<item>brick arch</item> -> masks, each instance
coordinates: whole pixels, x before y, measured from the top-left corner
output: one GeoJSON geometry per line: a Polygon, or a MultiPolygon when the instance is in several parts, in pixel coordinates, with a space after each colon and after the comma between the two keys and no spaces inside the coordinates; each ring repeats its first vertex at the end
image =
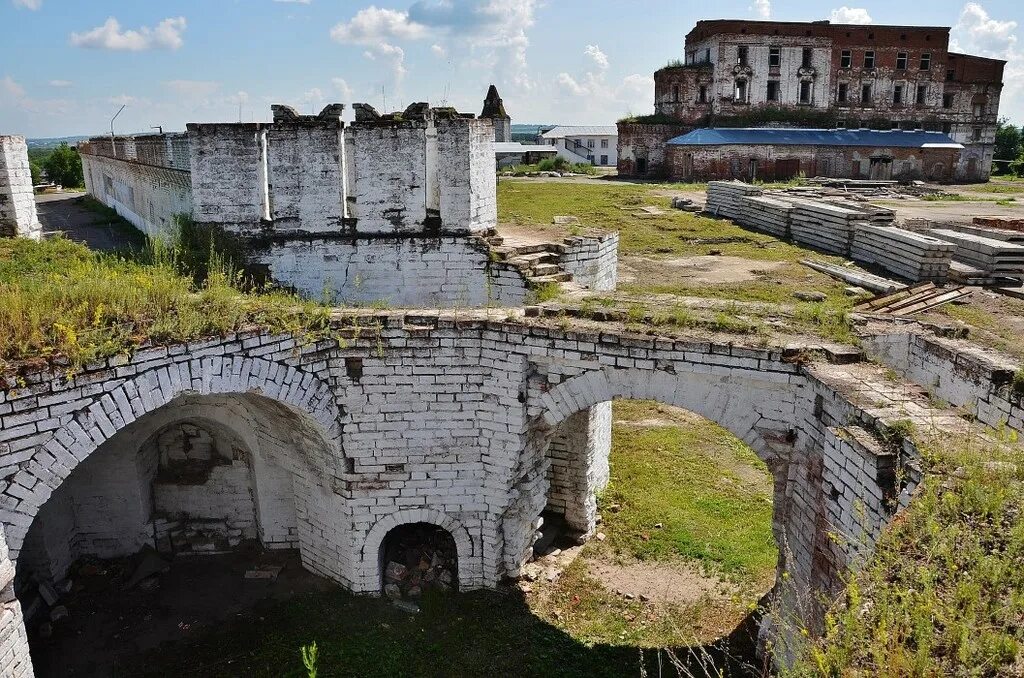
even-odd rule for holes
{"type": "MultiPolygon", "coordinates": [[[[16,560],[31,522],[42,505],[79,464],[119,431],[143,416],[160,409],[183,394],[210,395],[249,394],[285,405],[294,413],[315,422],[330,457],[340,460],[340,433],[339,412],[326,384],[312,375],[285,364],[264,359],[212,356],[156,367],[136,375],[109,392],[94,398],[91,403],[62,418],[60,427],[50,438],[36,446],[34,454],[11,479],[0,483],[0,493],[17,499],[17,504],[4,506],[0,513],[0,520],[5,530],[12,560],[16,560]]],[[[325,467],[332,459],[320,459],[325,467]]]]}
{"type": "Polygon", "coordinates": [[[391,530],[402,525],[417,523],[429,523],[445,529],[453,538],[457,547],[459,586],[474,586],[480,581],[482,574],[477,566],[478,550],[469,531],[461,522],[439,510],[427,508],[400,510],[380,518],[367,533],[359,558],[355,580],[357,590],[366,593],[377,593],[380,589],[380,568],[379,555],[384,539],[391,530]]]}
{"type": "Polygon", "coordinates": [[[778,455],[767,439],[765,433],[784,439],[796,425],[796,421],[782,421],[778,416],[777,400],[780,390],[789,390],[789,384],[769,379],[759,379],[748,370],[737,370],[737,375],[696,373],[673,373],[668,371],[633,368],[606,368],[588,371],[568,379],[540,396],[538,418],[544,427],[552,431],[570,416],[602,402],[619,399],[651,400],[682,408],[700,415],[726,429],[754,450],[763,461],[770,464],[778,455]]]}

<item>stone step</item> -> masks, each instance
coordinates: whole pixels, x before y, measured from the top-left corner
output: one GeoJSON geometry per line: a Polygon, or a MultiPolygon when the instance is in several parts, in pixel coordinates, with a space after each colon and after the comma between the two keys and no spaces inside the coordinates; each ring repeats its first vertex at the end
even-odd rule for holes
{"type": "Polygon", "coordinates": [[[572,274],[566,272],[556,273],[558,274],[529,277],[528,279],[531,284],[538,285],[549,283],[558,283],[572,281],[572,274]]]}
{"type": "Polygon", "coordinates": [[[544,276],[556,274],[562,271],[560,269],[556,264],[538,264],[531,269],[534,276],[544,276]]]}

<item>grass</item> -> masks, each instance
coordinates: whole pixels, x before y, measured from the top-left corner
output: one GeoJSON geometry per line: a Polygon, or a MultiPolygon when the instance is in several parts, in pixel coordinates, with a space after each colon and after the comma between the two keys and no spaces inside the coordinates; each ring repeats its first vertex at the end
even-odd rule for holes
{"type": "Polygon", "coordinates": [[[968,440],[942,440],[925,443],[926,477],[913,502],[885,532],[866,567],[849,582],[842,603],[828,615],[826,637],[811,646],[793,673],[797,675],[944,676],[1018,676],[1024,657],[1024,597],[1020,578],[1024,568],[1024,460],[1018,447],[1006,447],[968,440]]]}
{"type": "Polygon", "coordinates": [[[1005,352],[1024,361],[1024,343],[1020,341],[1022,321],[1024,317],[1024,302],[1011,298],[999,298],[998,312],[989,309],[979,303],[959,304],[951,304],[941,308],[941,315],[964,323],[971,326],[971,339],[1005,352]]]}
{"type": "Polygon", "coordinates": [[[152,256],[152,263],[142,263],[120,256],[93,252],[78,244],[59,238],[38,242],[22,239],[0,240],[0,370],[14,361],[30,358],[49,359],[73,369],[86,362],[130,351],[146,341],[171,342],[230,332],[246,327],[261,326],[273,331],[316,334],[328,330],[328,310],[285,293],[247,294],[239,290],[242,280],[216,260],[205,281],[200,284],[177,269],[173,250],[152,256]]]}
{"type": "Polygon", "coordinates": [[[731,630],[747,615],[773,574],[777,555],[771,532],[771,477],[753,452],[719,426],[649,402],[616,401],[611,459],[612,483],[600,498],[606,541],[592,541],[554,583],[537,582],[538,591],[525,595],[515,588],[426,600],[420,613],[411,617],[379,599],[353,596],[340,591],[269,605],[219,628],[218,632],[164,647],[141,659],[133,675],[166,676],[305,676],[301,649],[316,642],[319,676],[604,676],[657,675],[659,663],[670,664],[659,648],[672,648],[677,656],[685,657],[690,649],[731,630]],[[656,605],[614,594],[589,574],[586,562],[599,559],[642,559],[647,562],[694,564],[735,584],[742,593],[731,599],[700,601],[693,605],[656,605]],[[665,419],[659,426],[647,423],[652,417],[665,419]]]}

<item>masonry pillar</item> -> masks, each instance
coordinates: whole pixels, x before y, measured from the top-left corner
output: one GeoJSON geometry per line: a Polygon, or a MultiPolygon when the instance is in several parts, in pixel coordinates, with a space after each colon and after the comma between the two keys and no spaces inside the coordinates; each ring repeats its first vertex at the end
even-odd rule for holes
{"type": "Polygon", "coordinates": [[[25,237],[38,240],[41,236],[42,229],[37,216],[26,142],[24,136],[0,136],[0,237],[25,237]]]}
{"type": "Polygon", "coordinates": [[[0,527],[0,675],[15,678],[31,678],[33,674],[26,631],[20,603],[15,597],[14,588],[15,567],[9,557],[4,531],[0,527]]]}
{"type": "Polygon", "coordinates": [[[611,444],[612,403],[609,401],[595,405],[568,418],[559,426],[550,444],[548,453],[550,460],[550,490],[547,510],[556,513],[562,513],[571,529],[585,535],[593,533],[596,527],[597,509],[597,494],[607,485],[609,478],[609,456],[611,444]]]}

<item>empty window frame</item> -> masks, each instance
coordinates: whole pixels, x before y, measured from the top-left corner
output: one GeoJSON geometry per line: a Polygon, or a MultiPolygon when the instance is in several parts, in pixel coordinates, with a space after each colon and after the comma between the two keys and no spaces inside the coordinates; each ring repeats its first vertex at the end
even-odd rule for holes
{"type": "Polygon", "coordinates": [[[875,69],[875,52],[872,50],[864,52],[864,56],[863,67],[866,69],[875,69]]]}
{"type": "Polygon", "coordinates": [[[841,53],[841,57],[840,68],[850,68],[852,65],[852,51],[848,49],[844,49],[841,53]]]}
{"type": "Polygon", "coordinates": [[[737,65],[748,65],[748,58],[749,48],[746,46],[739,46],[737,49],[737,65]]]}
{"type": "Polygon", "coordinates": [[[947,82],[952,81],[955,79],[955,72],[953,68],[949,68],[946,72],[946,76],[945,79],[947,82]]]}
{"type": "Polygon", "coordinates": [[[780,99],[780,83],[776,80],[769,80],[767,83],[767,89],[766,98],[768,102],[778,102],[780,99]]]}
{"type": "Polygon", "coordinates": [[[954,100],[954,95],[951,93],[945,93],[943,96],[943,108],[953,108],[954,100]]]}
{"type": "Polygon", "coordinates": [[[972,131],[972,140],[977,142],[982,140],[982,128],[978,127],[974,127],[972,131]]]}
{"type": "Polygon", "coordinates": [[[946,134],[950,134],[952,131],[952,124],[947,122],[942,124],[942,132],[946,134]]]}
{"type": "Polygon", "coordinates": [[[734,98],[735,102],[742,103],[746,103],[748,98],[747,80],[739,80],[735,82],[734,98]]]}
{"type": "Polygon", "coordinates": [[[927,84],[918,84],[916,91],[916,98],[915,103],[920,106],[925,105],[927,97],[927,84]]]}
{"type": "Polygon", "coordinates": [[[698,103],[707,103],[707,85],[700,85],[698,92],[698,103]]]}
{"type": "Polygon", "coordinates": [[[972,106],[972,115],[975,117],[983,117],[985,105],[982,103],[973,103],[972,106]]]}
{"type": "Polygon", "coordinates": [[[848,99],[848,83],[838,83],[837,99],[838,103],[843,104],[847,103],[848,99]]]}
{"type": "Polygon", "coordinates": [[[872,84],[863,84],[861,87],[861,101],[863,105],[870,105],[872,101],[872,84]]]}
{"type": "Polygon", "coordinates": [[[905,52],[898,52],[896,60],[896,68],[899,70],[906,70],[908,63],[908,54],[905,52]]]}
{"type": "Polygon", "coordinates": [[[808,104],[812,103],[812,96],[813,92],[812,83],[808,81],[802,81],[800,84],[800,103],[804,104],[808,104]]]}
{"type": "Polygon", "coordinates": [[[810,68],[812,65],[813,52],[811,47],[805,47],[802,49],[801,66],[805,68],[810,68]]]}
{"type": "Polygon", "coordinates": [[[903,104],[903,84],[895,84],[893,90],[893,104],[898,106],[903,104]]]}
{"type": "Polygon", "coordinates": [[[769,66],[773,68],[780,67],[781,63],[781,47],[777,46],[769,46],[769,66]]]}
{"type": "Polygon", "coordinates": [[[675,102],[679,102],[679,85],[672,85],[672,100],[675,102]]]}
{"type": "Polygon", "coordinates": [[[926,71],[930,70],[930,61],[931,57],[930,53],[922,53],[920,57],[920,63],[919,67],[921,71],[926,71]]]}
{"type": "Polygon", "coordinates": [[[704,63],[710,63],[711,61],[711,49],[709,48],[705,48],[704,57],[704,63]]]}

